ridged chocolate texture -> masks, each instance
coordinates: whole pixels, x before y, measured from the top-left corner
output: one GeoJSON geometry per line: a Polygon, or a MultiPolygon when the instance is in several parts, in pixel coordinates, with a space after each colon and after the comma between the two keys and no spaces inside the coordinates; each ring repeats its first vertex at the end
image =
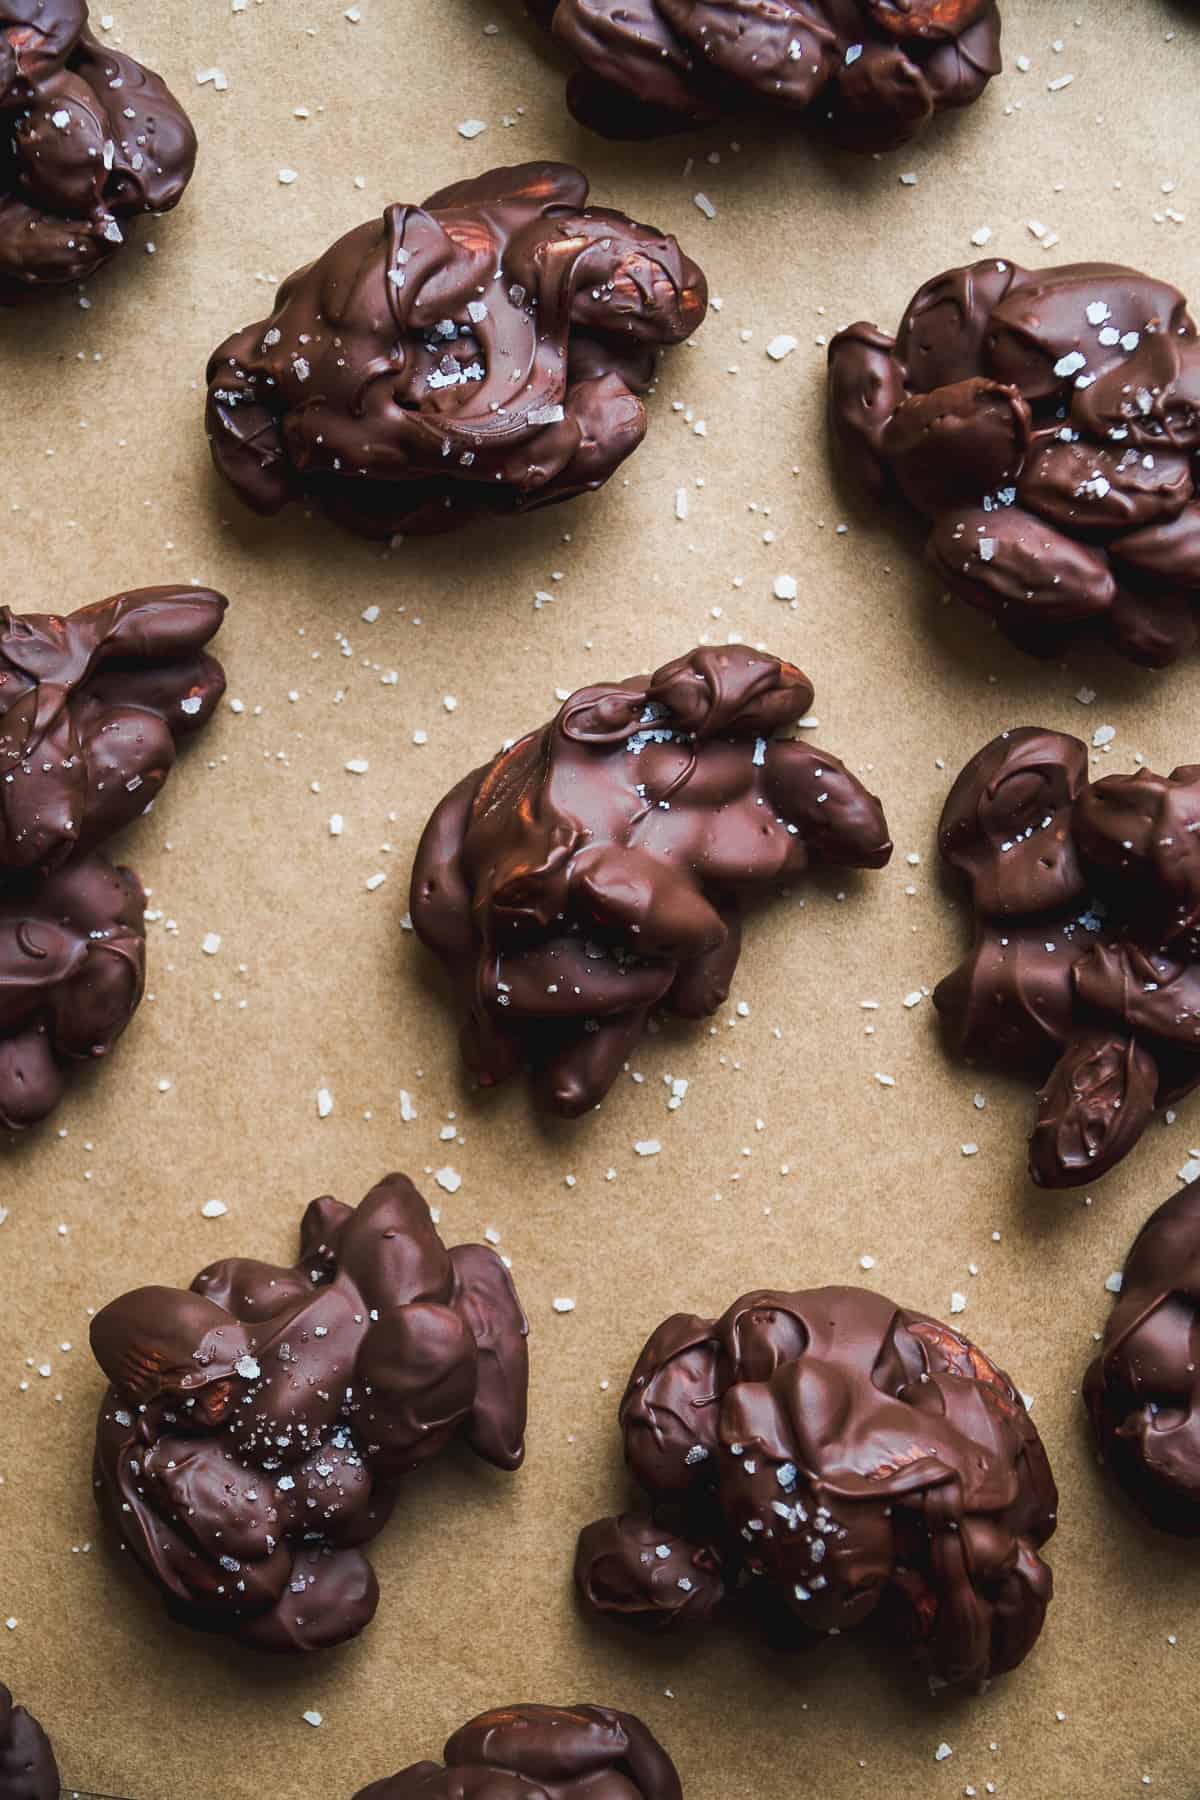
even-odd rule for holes
{"type": "Polygon", "coordinates": [[[360,1791],[354,1800],[464,1800],[468,1795],[488,1800],[681,1800],[682,1792],[674,1764],[646,1726],[636,1716],[585,1703],[566,1708],[521,1704],[487,1711],[455,1732],[443,1750],[444,1765],[423,1761],[360,1791]]]}
{"type": "Polygon", "coordinates": [[[144,895],[138,876],[94,853],[83,855],[47,877],[7,877],[0,892],[0,1127],[14,1131],[38,1124],[56,1108],[65,1086],[65,1066],[107,1054],[141,1002],[144,986],[144,895]]]}
{"type": "Polygon", "coordinates": [[[190,179],[197,151],[194,131],[182,108],[154,71],[91,36],[86,0],[0,0],[0,130],[8,147],[0,177],[0,305],[34,299],[47,289],[83,279],[120,250],[131,218],[144,213],[160,214],[176,206],[190,179]]]}
{"type": "Polygon", "coordinates": [[[14,1705],[9,1689],[0,1682],[0,1800],[60,1800],[60,1777],[50,1743],[39,1723],[21,1706],[14,1705]]]}
{"type": "Polygon", "coordinates": [[[686,339],[702,321],[708,304],[704,276],[670,237],[612,210],[588,206],[586,177],[568,164],[532,163],[496,170],[437,192],[420,206],[398,205],[349,233],[281,286],[272,315],[227,339],[210,360],[207,424],[215,464],[248,507],[269,515],[295,499],[317,503],[345,526],[371,537],[451,530],[481,513],[522,511],[599,488],[641,441],[648,423],[641,399],[653,381],[656,349],[686,339]]]}
{"type": "Polygon", "coordinates": [[[95,848],[146,810],[166,780],[175,760],[175,741],[206,725],[224,691],[224,670],[203,648],[220,627],[227,603],[218,593],[192,587],[159,587],[126,592],[67,615],[19,614],[0,606],[0,881],[6,871],[58,868],[70,855],[95,848]]]}
{"type": "Polygon", "coordinates": [[[849,867],[881,868],[892,850],[880,804],[834,756],[775,733],[801,719],[813,703],[813,687],[797,667],[741,646],[697,649],[646,676],[579,689],[554,719],[458,783],[435,810],[420,841],[412,877],[411,913],[415,931],[451,972],[465,1017],[462,1044],[465,1061],[483,1085],[494,1085],[524,1063],[534,1066],[553,1109],[575,1117],[605,1096],[657,1005],[693,1019],[710,1015],[726,998],[741,946],[739,896],[780,888],[818,861],[849,867]]]}
{"type": "Polygon", "coordinates": [[[973,948],[933,993],[947,1045],[956,1056],[1011,1068],[1042,1082],[1029,1159],[1033,1180],[1051,1189],[1090,1184],[1111,1169],[1137,1142],[1156,1109],[1187,1094],[1200,1079],[1200,767],[1183,765],[1165,779],[1147,769],[1088,782],[1086,746],[1069,735],[1024,727],[1000,735],[966,764],[947,799],[939,827],[940,854],[970,885],[975,921],[973,948]]]}
{"type": "Polygon", "coordinates": [[[926,556],[949,591],[992,616],[1011,641],[1038,656],[1052,656],[1080,634],[1099,635],[1137,663],[1166,667],[1195,644],[1200,596],[1200,342],[1182,294],[1165,282],[1110,264],[1078,264],[1032,273],[1009,262],[989,260],[936,277],[914,296],[895,339],[863,322],[847,328],[829,346],[832,435],[852,475],[874,496],[897,493],[932,521],[926,556]]]}
{"type": "Polygon", "coordinates": [[[921,133],[937,113],[974,102],[1001,68],[999,10],[992,0],[526,0],[532,14],[581,60],[567,84],[567,104],[581,123],[610,138],[647,138],[748,114],[786,121],[804,114],[846,148],[870,153],[895,148],[921,133]]]}
{"type": "Polygon", "coordinates": [[[144,987],[144,894],[136,873],[111,866],[96,847],[147,809],[166,781],[175,760],[175,741],[205,725],[225,688],[222,666],[202,649],[220,625],[227,602],[208,590],[165,587],[125,593],[67,615],[18,615],[0,606],[0,1128],[17,1129],[40,1123],[61,1099],[66,1063],[106,1055],[139,1005],[144,987]]]}
{"type": "Polygon", "coordinates": [[[740,1297],[718,1321],[677,1314],[658,1327],[641,1353],[619,1410],[627,1465],[648,1498],[650,1510],[598,1521],[579,1535],[576,1583],[586,1607],[652,1630],[705,1621],[721,1606],[743,1608],[781,1643],[854,1627],[875,1614],[887,1634],[947,1682],[976,1683],[1020,1664],[1038,1638],[1052,1591],[1051,1571],[1037,1554],[1056,1525],[1057,1491],[1037,1432],[1013,1384],[983,1353],[947,1326],[862,1289],[835,1287],[792,1293],[764,1290],[740,1297]]]}
{"type": "Polygon", "coordinates": [[[1192,1183],[1168,1200],[1143,1226],[1126,1261],[1121,1289],[1106,1326],[1102,1348],[1086,1373],[1084,1397],[1103,1457],[1124,1490],[1158,1529],[1190,1537],[1200,1535],[1200,1183],[1192,1183]]]}
{"type": "Polygon", "coordinates": [[[361,1548],[386,1526],[400,1478],[459,1436],[482,1458],[507,1471],[522,1463],[527,1385],[526,1323],[504,1264],[490,1248],[468,1244],[446,1251],[423,1200],[406,1176],[387,1175],[355,1210],[327,1197],[312,1202],[302,1218],[299,1262],[289,1269],[247,1259],[226,1259],[201,1272],[187,1292],[157,1286],[134,1291],[103,1309],[91,1326],[92,1351],[112,1384],[102,1402],[97,1429],[95,1484],[100,1510],[163,1594],[172,1617],[273,1652],[321,1650],[353,1638],[371,1621],[379,1599],[375,1575],[361,1548]]]}

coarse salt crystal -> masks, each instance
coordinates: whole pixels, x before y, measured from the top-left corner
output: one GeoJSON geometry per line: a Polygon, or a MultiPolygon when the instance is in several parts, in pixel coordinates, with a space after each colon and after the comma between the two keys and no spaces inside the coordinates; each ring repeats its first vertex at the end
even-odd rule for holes
{"type": "Polygon", "coordinates": [[[214,1199],[205,1202],[200,1209],[203,1217],[213,1219],[225,1216],[228,1211],[226,1204],[219,1200],[214,1199]]]}
{"type": "Polygon", "coordinates": [[[334,1106],[333,1096],[328,1088],[322,1087],[317,1090],[316,1097],[316,1103],[319,1118],[324,1119],[332,1113],[334,1106]]]}
{"type": "Polygon", "coordinates": [[[451,1166],[445,1166],[435,1172],[435,1180],[440,1188],[453,1195],[462,1187],[462,1176],[451,1166]]]}
{"type": "Polygon", "coordinates": [[[798,340],[793,336],[786,334],[780,334],[773,338],[766,346],[766,355],[772,360],[777,362],[783,360],[797,348],[798,340]]]}

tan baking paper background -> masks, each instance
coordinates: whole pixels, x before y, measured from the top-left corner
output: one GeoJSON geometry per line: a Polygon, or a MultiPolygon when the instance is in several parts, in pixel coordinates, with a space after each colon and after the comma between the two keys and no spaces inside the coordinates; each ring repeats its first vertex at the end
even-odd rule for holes
{"type": "Polygon", "coordinates": [[[220,649],[238,700],[186,754],[159,809],[117,844],[152,887],[149,1000],[107,1067],[80,1077],[50,1127],[15,1146],[0,1174],[0,1622],[0,1673],[51,1729],[67,1783],[142,1800],[334,1799],[439,1748],[451,1727],[496,1702],[593,1700],[639,1711],[678,1758],[688,1800],[912,1800],[993,1791],[1005,1800],[1198,1800],[1199,1551],[1144,1530],[1100,1481],[1082,1425],[1077,1386],[1109,1302],[1104,1282],[1200,1137],[1195,1100],[1099,1187],[1094,1204],[1036,1194],[1022,1172],[1032,1096],[1017,1084],[946,1065],[929,1003],[902,1004],[957,959],[967,922],[936,879],[932,830],[963,757],[1006,724],[1117,730],[1102,769],[1195,760],[1200,665],[1151,676],[1099,655],[1041,668],[938,599],[901,526],[832,490],[821,432],[824,335],[860,315],[893,326],[910,291],[992,228],[989,251],[1028,261],[1127,259],[1198,293],[1196,111],[1200,21],[1166,0],[1003,0],[1008,71],[976,109],[897,158],[862,163],[754,129],[618,148],[576,130],[561,107],[561,71],[509,0],[359,0],[360,22],[322,0],[114,0],[111,39],[162,69],[193,112],[203,151],[186,203],[92,286],[87,312],[69,299],[0,319],[4,406],[3,597],[19,609],[68,609],[128,585],[196,578],[232,596],[220,649]],[[717,1311],[746,1287],[862,1280],[939,1316],[964,1292],[963,1326],[1031,1393],[1062,1491],[1055,1606],[1035,1655],[984,1697],[935,1696],[893,1661],[851,1638],[788,1660],[719,1630],[695,1645],[647,1643],[581,1622],[568,1584],[576,1527],[623,1499],[615,1405],[643,1336],[669,1310],[717,1311]],[[151,1589],[101,1539],[89,1492],[90,1436],[101,1384],[87,1349],[87,1310],[142,1282],[180,1283],[226,1252],[290,1260],[302,1205],[325,1190],[352,1202],[395,1165],[438,1201],[449,1242],[498,1229],[534,1327],[527,1466],[511,1479],[453,1453],[413,1478],[373,1555],[383,1594],[376,1623],[356,1645],[306,1664],[266,1660],[169,1626],[151,1589]],[[403,919],[410,856],[427,812],[459,774],[555,709],[555,690],[632,672],[731,633],[797,659],[816,680],[819,734],[884,796],[898,851],[883,875],[813,884],[753,922],[727,1013],[709,1031],[671,1028],[647,1044],[599,1114],[576,1126],[538,1125],[520,1085],[481,1101],[459,1082],[453,1031],[403,919]],[[205,356],[227,331],[266,313],[275,281],[363,217],[499,162],[560,156],[587,163],[597,197],[679,233],[724,305],[664,366],[648,442],[604,494],[524,521],[383,552],[295,513],[265,525],[244,516],[210,473],[201,419],[205,356]],[[779,573],[799,580],[794,611],[771,597],[779,573]],[[800,347],[777,364],[764,346],[785,331],[800,347]],[[668,1074],[691,1083],[682,1107],[668,1111],[668,1074]],[[459,1170],[459,1192],[438,1192],[431,1170],[459,1170]],[[1061,239],[1041,249],[1028,219],[1061,239]],[[215,64],[229,88],[196,83],[215,64]]]}

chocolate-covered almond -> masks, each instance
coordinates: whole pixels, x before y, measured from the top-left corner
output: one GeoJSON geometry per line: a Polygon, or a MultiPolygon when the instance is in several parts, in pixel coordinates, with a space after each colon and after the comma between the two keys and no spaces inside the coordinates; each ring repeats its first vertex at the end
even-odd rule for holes
{"type": "Polygon", "coordinates": [[[355,1209],[319,1199],[304,1214],[299,1262],[291,1269],[231,1258],[200,1272],[189,1290],[140,1288],[109,1304],[91,1322],[92,1350],[110,1382],[96,1426],[95,1488],[101,1512],[161,1592],[173,1617],[275,1652],[316,1650],[343,1643],[368,1625],[379,1603],[376,1578],[361,1548],[387,1524],[400,1478],[460,1435],[482,1458],[511,1471],[522,1461],[527,1383],[526,1323],[506,1269],[491,1248],[465,1245],[447,1253],[424,1202],[406,1176],[389,1175],[355,1209]]]}
{"type": "Polygon", "coordinates": [[[419,844],[411,884],[412,925],[453,977],[463,1015],[463,1057],[482,1085],[495,1085],[524,1062],[535,1068],[554,1110],[573,1117],[595,1106],[607,1092],[658,1004],[688,1017],[706,1017],[727,995],[740,948],[739,900],[789,883],[817,860],[844,867],[881,868],[892,850],[880,804],[839,760],[807,743],[776,735],[808,713],[814,689],[799,669],[765,653],[732,646],[696,650],[645,676],[580,689],[566,700],[556,718],[459,782],[435,809],[419,844]]]}
{"type": "Polygon", "coordinates": [[[976,1683],[1019,1664],[1040,1634],[1053,1583],[1039,1552],[1056,1527],[1057,1493],[1040,1439],[1014,1385],[984,1354],[951,1328],[864,1290],[834,1287],[794,1293],[764,1290],[744,1295],[717,1321],[678,1314],[652,1334],[629,1380],[620,1411],[628,1468],[646,1495],[646,1508],[589,1525],[579,1537],[574,1573],[586,1608],[652,1629],[707,1622],[720,1604],[787,1620],[793,1638],[843,1631],[876,1614],[889,1636],[917,1654],[942,1680],[976,1683]]]}
{"type": "Polygon", "coordinates": [[[862,321],[837,334],[829,349],[829,412],[835,445],[852,476],[872,495],[895,490],[930,521],[927,556],[948,590],[991,615],[1013,642],[1038,655],[1054,655],[1079,633],[1100,634],[1131,659],[1158,668],[1176,660],[1196,642],[1196,598],[1200,593],[1200,504],[1195,499],[1200,448],[1200,341],[1182,294],[1170,284],[1112,264],[1077,264],[1035,273],[994,258],[935,278],[914,295],[894,341],[862,321]]]}
{"type": "Polygon", "coordinates": [[[1089,781],[1086,747],[1065,734],[1025,727],[1003,734],[975,755],[958,775],[943,811],[938,840],[942,859],[970,881],[975,937],[967,957],[934,991],[945,1040],[954,1056],[1017,1070],[1039,1083],[1038,1112],[1029,1147],[1034,1181],[1052,1189],[1092,1183],[1117,1164],[1138,1141],[1158,1106],[1179,1099],[1200,1081],[1200,765],[1186,765],[1165,778],[1145,769],[1089,781]]]}

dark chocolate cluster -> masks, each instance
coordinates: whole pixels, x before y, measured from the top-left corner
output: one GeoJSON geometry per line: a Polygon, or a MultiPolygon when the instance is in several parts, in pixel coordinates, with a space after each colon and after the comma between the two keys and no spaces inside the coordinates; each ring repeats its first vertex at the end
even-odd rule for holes
{"type": "Polygon", "coordinates": [[[200,1273],[187,1291],[158,1287],[139,1289],[108,1305],[91,1323],[92,1350],[110,1382],[97,1425],[95,1480],[99,1509],[162,1593],[173,1618],[268,1650],[308,1652],[352,1639],[371,1621],[379,1601],[376,1577],[361,1548],[386,1526],[400,1478],[459,1436],[484,1460],[511,1471],[522,1461],[527,1385],[526,1323],[505,1266],[493,1250],[475,1244],[445,1249],[424,1200],[404,1175],[384,1177],[356,1209],[324,1196],[302,1216],[299,1262],[290,1269],[239,1257],[220,1261],[200,1273]]]}
{"type": "Polygon", "coordinates": [[[926,554],[948,590],[992,616],[1011,641],[1039,656],[1054,655],[1079,634],[1101,635],[1138,664],[1165,667],[1194,645],[1200,599],[1200,461],[1200,341],[1182,295],[1167,283],[1118,266],[1083,263],[1032,273],[1004,260],[990,260],[937,277],[916,293],[894,339],[864,322],[848,327],[829,346],[832,431],[854,477],[875,496],[896,492],[933,522],[926,554]]]}
{"type": "Polygon", "coordinates": [[[12,1129],[35,1124],[51,1112],[62,1095],[64,1062],[104,1056],[124,1029],[142,997],[144,972],[144,896],[136,874],[112,867],[96,848],[148,808],[175,763],[176,741],[207,723],[225,687],[222,666],[202,649],[220,626],[226,601],[208,590],[165,587],[125,593],[68,615],[18,615],[0,606],[0,1126],[12,1129]]]}
{"type": "Polygon", "coordinates": [[[653,381],[657,348],[687,339],[706,315],[707,291],[703,275],[670,237],[608,209],[587,206],[588,181],[571,165],[533,163],[498,169],[439,191],[419,206],[397,205],[346,235],[280,287],[272,315],[227,339],[210,360],[207,422],[214,461],[247,506],[269,515],[295,499],[312,500],[347,527],[372,537],[449,530],[484,512],[512,513],[599,488],[642,440],[648,419],[641,399],[653,381]]]}
{"type": "Polygon", "coordinates": [[[50,1743],[39,1723],[21,1706],[14,1705],[9,1689],[0,1682],[0,1800],[60,1800],[60,1777],[50,1743]]]}
{"type": "Polygon", "coordinates": [[[1186,1536],[1200,1536],[1200,1183],[1193,1182],[1160,1207],[1142,1228],[1126,1261],[1120,1293],[1106,1325],[1102,1348],[1087,1372],[1083,1393],[1103,1457],[1124,1489],[1158,1529],[1186,1536]]]}
{"type": "Polygon", "coordinates": [[[681,1786],[672,1761],[643,1722],[633,1715],[589,1704],[563,1708],[524,1704],[492,1710],[473,1719],[452,1735],[443,1750],[444,1765],[423,1761],[361,1791],[354,1800],[464,1800],[467,1795],[489,1800],[681,1800],[681,1786]]]}
{"type": "Polygon", "coordinates": [[[933,993],[947,1045],[956,1056],[1004,1067],[1042,1082],[1029,1166],[1037,1184],[1058,1189],[1092,1183],[1119,1162],[1141,1137],[1157,1106],[1172,1104],[1200,1081],[1200,765],[1182,766],[1165,778],[1146,769],[1089,782],[1086,747],[1070,735],[1026,727],[1001,734],[965,765],[947,800],[938,829],[941,856],[970,883],[976,931],[969,955],[933,993]]]}
{"type": "Polygon", "coordinates": [[[0,305],[35,298],[43,289],[81,280],[120,251],[131,219],[140,214],[160,214],[177,205],[190,179],[197,151],[194,131],[180,104],[153,71],[92,37],[85,0],[0,0],[0,305]]]}
{"type": "Polygon", "coordinates": [[[652,674],[577,690],[552,720],[458,783],[434,811],[418,848],[411,886],[412,925],[452,973],[464,1014],[463,1057],[483,1085],[496,1084],[525,1062],[537,1069],[554,1110],[575,1117],[603,1099],[658,1005],[692,1019],[710,1015],[726,998],[741,945],[739,896],[781,888],[818,860],[845,867],[882,867],[892,850],[880,804],[836,758],[806,743],[775,735],[808,713],[814,689],[797,667],[741,646],[696,649],[652,674]]]}
{"type": "Polygon", "coordinates": [[[720,1607],[742,1606],[780,1645],[854,1627],[874,1614],[886,1633],[945,1681],[975,1683],[1020,1664],[1037,1640],[1052,1591],[1052,1573],[1037,1553],[1056,1528],[1057,1492],[1041,1442],[1018,1391],[983,1353],[948,1327],[865,1290],[835,1287],[796,1293],[761,1291],[740,1297],[718,1321],[676,1314],[654,1331],[633,1372],[619,1410],[627,1464],[649,1498],[650,1510],[595,1522],[579,1535],[575,1579],[586,1606],[652,1630],[705,1621],[720,1607]]]}
{"type": "Polygon", "coordinates": [[[936,113],[974,103],[1000,69],[1000,14],[994,0],[526,0],[531,11],[582,63],[567,83],[567,105],[582,123],[605,136],[647,138],[749,114],[785,122],[805,114],[846,148],[872,153],[895,148],[922,132],[936,113]]]}

